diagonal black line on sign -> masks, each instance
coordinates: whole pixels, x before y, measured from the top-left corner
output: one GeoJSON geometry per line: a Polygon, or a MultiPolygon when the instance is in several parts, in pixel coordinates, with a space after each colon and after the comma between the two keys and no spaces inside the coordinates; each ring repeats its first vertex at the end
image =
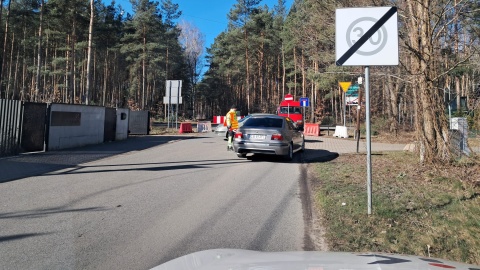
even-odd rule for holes
{"type": "Polygon", "coordinates": [[[341,66],[359,49],[368,39],[372,37],[374,33],[378,31],[385,23],[387,21],[397,12],[397,7],[391,7],[386,14],[381,17],[359,40],[355,43],[353,45],[346,53],[336,61],[336,66],[341,66]]]}

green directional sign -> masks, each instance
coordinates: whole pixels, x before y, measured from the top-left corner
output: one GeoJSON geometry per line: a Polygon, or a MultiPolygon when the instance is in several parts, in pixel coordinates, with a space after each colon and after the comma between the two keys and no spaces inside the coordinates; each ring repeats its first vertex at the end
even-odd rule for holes
{"type": "Polygon", "coordinates": [[[351,85],[348,89],[346,93],[346,96],[353,96],[358,97],[359,84],[358,86],[358,84],[354,85],[351,85]]]}
{"type": "Polygon", "coordinates": [[[358,105],[359,87],[358,83],[354,85],[351,85],[348,89],[345,94],[346,102],[347,105],[350,106],[358,105]]]}

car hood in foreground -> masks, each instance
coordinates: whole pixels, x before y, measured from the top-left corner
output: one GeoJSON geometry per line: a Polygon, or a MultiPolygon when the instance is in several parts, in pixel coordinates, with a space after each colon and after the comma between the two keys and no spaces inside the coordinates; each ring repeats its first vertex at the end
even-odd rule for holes
{"type": "Polygon", "coordinates": [[[272,269],[279,270],[354,270],[358,269],[365,270],[373,269],[378,270],[391,270],[389,269],[406,270],[462,269],[471,270],[480,270],[480,266],[470,265],[437,259],[403,255],[372,253],[354,253],[332,252],[301,251],[297,252],[263,252],[232,249],[214,249],[193,253],[173,260],[152,269],[157,270],[221,270],[241,270],[245,269],[258,270],[268,270],[272,269]]]}

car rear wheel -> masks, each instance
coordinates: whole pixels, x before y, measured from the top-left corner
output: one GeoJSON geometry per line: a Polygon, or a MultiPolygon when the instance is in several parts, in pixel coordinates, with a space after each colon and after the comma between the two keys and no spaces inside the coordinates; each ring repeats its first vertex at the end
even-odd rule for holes
{"type": "Polygon", "coordinates": [[[237,157],[242,158],[246,158],[246,154],[244,153],[237,153],[237,157]]]}
{"type": "Polygon", "coordinates": [[[293,159],[293,146],[291,142],[289,145],[289,149],[288,153],[285,157],[285,160],[290,161],[293,159]]]}

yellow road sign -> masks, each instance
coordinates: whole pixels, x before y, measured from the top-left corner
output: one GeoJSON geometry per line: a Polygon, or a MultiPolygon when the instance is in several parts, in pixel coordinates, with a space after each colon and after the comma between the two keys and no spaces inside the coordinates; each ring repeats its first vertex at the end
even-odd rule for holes
{"type": "Polygon", "coordinates": [[[351,84],[351,82],[339,82],[339,84],[345,93],[346,92],[347,92],[351,84]]]}

